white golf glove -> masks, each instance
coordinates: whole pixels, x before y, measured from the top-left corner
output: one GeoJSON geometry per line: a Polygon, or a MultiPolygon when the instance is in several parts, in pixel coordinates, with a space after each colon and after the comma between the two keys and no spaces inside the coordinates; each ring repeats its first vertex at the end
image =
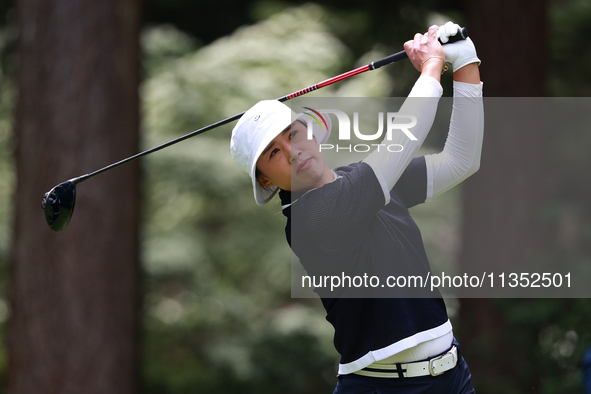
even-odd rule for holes
{"type": "MultiPolygon", "coordinates": [[[[475,46],[469,37],[464,40],[460,40],[454,43],[443,45],[443,49],[445,54],[445,61],[452,64],[453,73],[466,65],[477,62],[480,66],[481,61],[477,56],[475,46]]],[[[450,21],[440,27],[437,33],[438,37],[443,44],[447,43],[450,37],[459,34],[460,26],[450,21]]]]}

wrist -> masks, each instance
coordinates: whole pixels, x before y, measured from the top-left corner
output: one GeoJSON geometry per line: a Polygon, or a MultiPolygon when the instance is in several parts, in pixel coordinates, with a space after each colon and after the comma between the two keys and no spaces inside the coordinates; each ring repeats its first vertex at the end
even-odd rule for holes
{"type": "Polygon", "coordinates": [[[480,84],[480,76],[479,71],[478,62],[474,62],[466,65],[457,70],[454,71],[453,76],[454,81],[475,84],[480,84]]]}
{"type": "Polygon", "coordinates": [[[443,57],[434,56],[424,60],[421,64],[421,76],[426,75],[432,77],[438,81],[440,81],[441,74],[443,73],[445,65],[445,61],[443,57]]]}

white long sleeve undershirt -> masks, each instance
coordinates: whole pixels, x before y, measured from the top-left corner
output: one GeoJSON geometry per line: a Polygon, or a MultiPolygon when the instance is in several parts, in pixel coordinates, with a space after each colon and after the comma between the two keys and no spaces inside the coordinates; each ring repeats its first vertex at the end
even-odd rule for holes
{"type": "MultiPolygon", "coordinates": [[[[441,153],[425,156],[427,167],[427,201],[449,189],[476,172],[479,167],[483,133],[482,83],[477,85],[454,81],[454,100],[448,136],[444,149],[441,153]]],[[[400,152],[390,152],[386,150],[375,150],[363,161],[372,167],[382,187],[386,205],[390,200],[390,192],[424,141],[433,124],[439,100],[443,91],[439,82],[430,76],[420,76],[398,113],[402,115],[415,115],[418,123],[410,130],[417,140],[413,141],[404,132],[396,133],[390,141],[381,141],[386,144],[399,144],[405,148],[400,152]]]]}
{"type": "Polygon", "coordinates": [[[390,192],[424,141],[432,126],[436,113],[439,100],[443,92],[441,85],[436,79],[428,76],[420,76],[398,113],[402,115],[414,115],[418,121],[411,130],[412,134],[418,139],[413,141],[403,132],[393,133],[392,140],[388,141],[385,137],[382,143],[387,144],[395,144],[403,146],[403,150],[399,152],[393,152],[376,149],[362,161],[371,166],[382,187],[385,198],[385,205],[390,202],[390,192]]]}
{"type": "Polygon", "coordinates": [[[483,138],[484,122],[484,113],[482,95],[483,84],[471,84],[454,81],[454,99],[449,131],[443,151],[437,154],[425,155],[427,170],[427,201],[445,192],[475,173],[479,168],[483,138]]]}

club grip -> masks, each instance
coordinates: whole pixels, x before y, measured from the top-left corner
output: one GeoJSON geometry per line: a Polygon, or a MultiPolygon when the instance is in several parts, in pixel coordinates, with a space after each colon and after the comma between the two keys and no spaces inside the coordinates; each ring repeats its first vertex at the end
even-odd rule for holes
{"type": "MultiPolygon", "coordinates": [[[[399,52],[373,62],[369,64],[370,70],[374,70],[397,61],[407,58],[408,56],[405,51],[399,52]]],[[[448,43],[453,43],[468,38],[468,30],[464,27],[458,31],[456,35],[449,37],[448,43]]]]}
{"type": "Polygon", "coordinates": [[[450,36],[448,42],[446,43],[453,43],[462,40],[466,40],[464,39],[468,38],[468,32],[466,28],[464,27],[460,29],[456,35],[452,36],[450,36]]]}
{"type": "Polygon", "coordinates": [[[373,62],[369,64],[369,66],[370,70],[374,70],[386,65],[388,65],[394,62],[407,58],[408,56],[405,51],[400,51],[400,52],[390,55],[386,57],[373,62]]]}

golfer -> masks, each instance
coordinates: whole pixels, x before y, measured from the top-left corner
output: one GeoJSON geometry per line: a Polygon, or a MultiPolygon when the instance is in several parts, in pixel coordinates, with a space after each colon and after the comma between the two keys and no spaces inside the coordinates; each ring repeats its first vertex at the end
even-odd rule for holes
{"type": "MultiPolygon", "coordinates": [[[[267,203],[278,190],[287,220],[286,231],[288,242],[308,273],[320,272],[327,267],[345,267],[353,272],[363,272],[365,267],[386,266],[401,267],[402,271],[416,267],[429,267],[420,232],[408,212],[408,208],[432,199],[476,172],[479,166],[483,132],[482,86],[475,47],[470,39],[442,46],[437,39],[445,42],[458,32],[459,26],[449,22],[440,27],[432,25],[426,34],[418,34],[404,45],[405,50],[420,75],[399,113],[416,117],[416,123],[410,130],[414,139],[402,131],[389,142],[405,146],[402,151],[374,150],[362,162],[331,170],[325,163],[318,145],[326,142],[330,130],[330,117],[324,127],[313,121],[313,139],[306,136],[310,118],[296,116],[288,107],[277,101],[260,101],[242,116],[232,133],[231,148],[233,157],[252,178],[255,199],[259,205],[267,203]],[[454,102],[447,141],[441,153],[412,158],[432,127],[442,89],[439,78],[448,63],[453,69],[454,102]]],[[[335,328],[334,344],[341,356],[335,393],[473,393],[471,374],[462,356],[441,298],[337,298],[317,289],[327,313],[327,319],[335,328]]]]}

